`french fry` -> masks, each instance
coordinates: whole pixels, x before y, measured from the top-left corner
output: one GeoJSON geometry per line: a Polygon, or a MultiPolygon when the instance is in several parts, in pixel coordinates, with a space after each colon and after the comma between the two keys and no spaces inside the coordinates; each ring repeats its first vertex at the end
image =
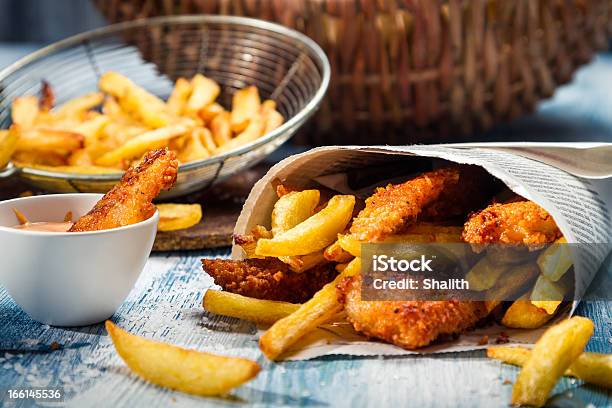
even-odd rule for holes
{"type": "Polygon", "coordinates": [[[221,154],[235,149],[243,145],[251,142],[256,140],[263,134],[264,128],[264,123],[263,119],[260,115],[256,115],[250,119],[248,126],[239,134],[237,136],[221,146],[217,149],[217,153],[221,154]]]}
{"type": "Polygon", "coordinates": [[[93,161],[90,154],[88,150],[84,148],[75,151],[71,153],[67,160],[67,164],[70,166],[93,166],[93,161]]]}
{"type": "Polygon", "coordinates": [[[115,164],[124,159],[132,159],[140,156],[147,151],[163,147],[167,144],[170,139],[186,133],[191,130],[188,126],[179,123],[149,131],[133,138],[129,140],[118,148],[103,155],[96,160],[96,164],[102,166],[110,166],[115,164]]]}
{"type": "Polygon", "coordinates": [[[204,295],[203,304],[204,309],[215,314],[232,317],[264,324],[271,324],[295,312],[301,306],[298,304],[294,304],[286,302],[258,299],[247,297],[237,294],[227,292],[208,289],[204,295]]]}
{"type": "Polygon", "coordinates": [[[59,118],[77,116],[81,116],[87,111],[92,109],[102,103],[104,99],[104,95],[99,92],[93,92],[71,100],[56,108],[53,110],[54,115],[59,118]]]}
{"type": "Polygon", "coordinates": [[[106,328],[118,353],[131,370],[144,379],[154,384],[190,394],[205,396],[216,395],[222,395],[255,377],[260,370],[259,364],[246,359],[234,357],[226,357],[187,349],[143,338],[129,333],[119,328],[109,321],[106,321],[106,328]]]}
{"type": "Polygon", "coordinates": [[[127,91],[128,88],[135,86],[131,80],[124,76],[120,74],[113,71],[106,71],[101,77],[98,85],[100,90],[111,95],[117,99],[119,99],[123,97],[127,91]]]}
{"type": "Polygon", "coordinates": [[[12,123],[20,126],[25,129],[33,125],[39,113],[39,99],[35,96],[21,96],[23,97],[18,97],[13,100],[11,110],[12,123]]]}
{"type": "Polygon", "coordinates": [[[321,250],[335,241],[337,234],[345,229],[352,216],[352,212],[355,202],[355,197],[350,195],[336,195],[330,199],[328,205],[320,211],[294,227],[275,236],[271,239],[260,239],[257,244],[256,254],[262,256],[283,256],[304,255],[321,250]]]}
{"type": "Polygon", "coordinates": [[[230,124],[230,112],[221,112],[212,119],[211,124],[211,131],[215,142],[217,146],[221,146],[230,141],[232,136],[230,124]]]}
{"type": "Polygon", "coordinates": [[[38,151],[15,151],[11,160],[14,165],[21,168],[25,167],[46,166],[63,166],[67,164],[65,154],[49,151],[44,152],[38,151]]]}
{"type": "Polygon", "coordinates": [[[22,130],[18,125],[12,125],[9,131],[17,133],[17,142],[16,151],[54,152],[60,154],[65,154],[74,151],[83,147],[84,139],[82,135],[74,132],[60,130],[39,128],[34,128],[22,130]]]}
{"type": "MultiPolygon", "coordinates": [[[[606,354],[587,352],[583,352],[569,367],[565,372],[564,375],[578,378],[588,383],[598,385],[609,389],[612,388],[612,354],[606,354]]],[[[499,360],[505,363],[521,367],[524,365],[531,355],[532,351],[527,348],[521,347],[495,346],[487,349],[487,357],[499,360]]]]}
{"type": "Polygon", "coordinates": [[[0,130],[0,169],[4,168],[10,160],[17,147],[18,133],[13,131],[7,130],[0,130]]]}
{"type": "Polygon", "coordinates": [[[357,240],[350,234],[338,234],[338,243],[342,249],[350,254],[355,257],[361,257],[361,244],[363,243],[357,240]]]}
{"type": "MultiPolygon", "coordinates": [[[[213,119],[218,115],[227,111],[217,102],[213,102],[205,106],[200,110],[199,115],[202,120],[208,125],[211,125],[213,119]]],[[[228,125],[229,129],[229,112],[227,112],[228,116],[227,117],[228,125]]],[[[230,132],[231,135],[231,129],[230,132]]]]}
{"type": "Polygon", "coordinates": [[[320,290],[308,301],[300,306],[298,310],[286,317],[278,321],[273,325],[261,336],[259,343],[261,351],[271,360],[275,360],[293,344],[302,337],[320,325],[329,321],[341,310],[341,306],[338,301],[336,291],[336,285],[345,278],[360,273],[361,266],[361,262],[360,258],[355,258],[332,282],[327,284],[320,290]]]}
{"type": "Polygon", "coordinates": [[[536,265],[532,263],[520,264],[512,267],[499,277],[494,286],[486,291],[484,295],[485,304],[489,312],[503,301],[509,299],[529,286],[538,275],[538,269],[536,265]]]}
{"type": "Polygon", "coordinates": [[[349,262],[354,257],[350,253],[344,250],[340,245],[339,241],[336,241],[326,248],[323,254],[324,258],[330,262],[345,263],[349,262]]]}
{"type": "Polygon", "coordinates": [[[291,192],[279,198],[275,204],[271,216],[271,223],[272,231],[274,235],[284,232],[294,227],[314,214],[314,208],[318,205],[320,198],[320,191],[314,190],[305,190],[297,192],[291,192]]]}
{"type": "Polygon", "coordinates": [[[187,102],[192,91],[192,87],[190,81],[184,78],[178,78],[175,83],[175,85],[167,101],[167,105],[169,112],[177,116],[181,115],[185,109],[187,102]]]}
{"type": "Polygon", "coordinates": [[[582,353],[589,339],[593,333],[593,323],[587,318],[575,316],[549,328],[536,343],[530,356],[523,366],[513,387],[512,398],[512,405],[529,405],[540,407],[545,404],[549,394],[557,381],[569,367],[582,353]]]}
{"type": "MultiPolygon", "coordinates": [[[[249,86],[234,93],[232,100],[232,106],[230,122],[232,130],[237,133],[241,132],[246,129],[252,119],[258,115],[260,111],[261,103],[258,91],[255,86],[249,86]]],[[[262,131],[265,129],[262,125],[262,131]]]]}
{"type": "Polygon", "coordinates": [[[202,217],[202,210],[200,204],[158,204],[157,208],[159,212],[159,216],[158,231],[171,231],[189,228],[199,223],[202,217]]]}
{"type": "Polygon", "coordinates": [[[281,126],[284,121],[284,117],[276,109],[276,103],[272,100],[267,100],[262,103],[261,111],[264,117],[265,123],[264,134],[266,134],[281,126]]]}
{"type": "Polygon", "coordinates": [[[550,320],[552,314],[547,313],[547,311],[533,305],[529,300],[527,296],[523,296],[521,299],[514,301],[510,307],[506,311],[501,321],[504,326],[512,328],[528,329],[532,329],[540,327],[550,320]]]}
{"type": "Polygon", "coordinates": [[[572,259],[571,250],[565,238],[563,237],[547,248],[538,256],[537,263],[544,277],[545,277],[552,282],[556,282],[569,270],[573,263],[572,259]]]}
{"type": "Polygon", "coordinates": [[[531,300],[531,304],[538,308],[543,310],[550,315],[554,314],[557,309],[562,302],[560,301],[545,301],[531,300]]]}
{"type": "Polygon", "coordinates": [[[198,127],[194,131],[200,139],[204,147],[212,154],[218,154],[217,146],[210,131],[206,128],[202,127],[198,127]]]}
{"type": "Polygon", "coordinates": [[[540,275],[536,281],[533,288],[530,299],[533,301],[558,301],[558,302],[562,301],[569,292],[572,284],[571,275],[567,275],[561,280],[554,282],[547,279],[544,275],[540,275]]]}
{"type": "Polygon", "coordinates": [[[98,138],[102,130],[111,120],[108,116],[104,115],[98,115],[81,123],[74,128],[74,132],[78,133],[84,136],[85,140],[84,139],[85,146],[96,144],[98,142],[98,138]]]}
{"type": "Polygon", "coordinates": [[[469,284],[470,290],[481,291],[487,290],[493,287],[501,275],[509,269],[509,266],[505,266],[497,265],[492,263],[489,256],[484,256],[469,270],[465,277],[469,284]]]}
{"type": "Polygon", "coordinates": [[[327,261],[323,254],[323,250],[305,255],[295,256],[282,256],[278,258],[284,263],[288,264],[291,270],[296,273],[301,273],[310,269],[327,261]]]}
{"type": "Polygon", "coordinates": [[[180,162],[183,163],[204,159],[210,157],[210,152],[205,148],[199,135],[198,136],[198,132],[192,131],[190,135],[187,136],[186,142],[182,149],[178,152],[177,157],[180,162]]]}
{"type": "Polygon", "coordinates": [[[259,256],[255,253],[257,242],[260,238],[272,238],[272,232],[268,230],[263,226],[257,225],[251,230],[251,234],[245,235],[241,235],[235,234],[233,237],[234,243],[242,248],[247,258],[264,258],[263,256],[259,256]]]}
{"type": "Polygon", "coordinates": [[[16,217],[17,221],[20,225],[28,224],[29,222],[29,221],[25,215],[19,210],[15,208],[13,210],[16,217]]]}
{"type": "Polygon", "coordinates": [[[213,103],[220,93],[220,88],[217,83],[201,74],[196,74],[191,81],[191,85],[192,91],[185,108],[185,113],[193,115],[197,113],[206,106],[213,103]]]}

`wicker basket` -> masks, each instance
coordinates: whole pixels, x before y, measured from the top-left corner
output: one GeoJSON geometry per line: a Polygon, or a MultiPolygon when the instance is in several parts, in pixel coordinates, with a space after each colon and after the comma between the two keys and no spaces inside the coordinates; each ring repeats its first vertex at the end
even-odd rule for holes
{"type": "Polygon", "coordinates": [[[590,59],[594,51],[607,47],[611,29],[612,1],[608,0],[255,0],[94,0],[97,6],[110,21],[115,22],[157,15],[210,13],[243,15],[275,21],[304,32],[324,48],[331,62],[332,80],[328,95],[315,120],[316,131],[303,134],[307,142],[317,144],[344,143],[404,143],[457,140],[500,121],[507,120],[532,110],[537,101],[552,94],[556,86],[569,80],[577,67],[590,59]]]}

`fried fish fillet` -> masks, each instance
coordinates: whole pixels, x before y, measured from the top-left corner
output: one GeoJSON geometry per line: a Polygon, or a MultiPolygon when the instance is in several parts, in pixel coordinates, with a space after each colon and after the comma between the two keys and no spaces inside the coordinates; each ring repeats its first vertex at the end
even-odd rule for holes
{"type": "Polygon", "coordinates": [[[317,266],[303,273],[292,272],[287,264],[275,258],[232,260],[222,259],[202,259],[203,268],[224,290],[246,296],[262,299],[285,301],[295,303],[303,303],[309,299],[326,284],[334,279],[337,274],[333,264],[326,264],[317,266]]]}
{"type": "Polygon", "coordinates": [[[400,184],[391,184],[386,187],[377,189],[373,195],[366,200],[366,206],[353,221],[350,231],[354,238],[360,241],[369,242],[379,241],[392,234],[400,232],[419,218],[428,221],[442,221],[466,214],[474,208],[479,208],[491,194],[496,185],[492,178],[484,170],[474,166],[465,165],[439,169],[426,173],[400,184]]]}
{"type": "Polygon", "coordinates": [[[162,189],[169,189],[174,183],[177,177],[178,163],[174,152],[165,148],[148,152],[138,166],[130,168],[124,175],[119,183],[112,188],[101,200],[97,202],[93,209],[81,218],[71,227],[70,232],[91,231],[110,229],[132,224],[146,220],[154,214],[155,208],[152,201],[162,189]]]}
{"type": "Polygon", "coordinates": [[[484,302],[447,300],[443,301],[361,301],[361,276],[358,275],[344,280],[337,285],[338,300],[343,305],[348,319],[356,330],[370,337],[377,338],[407,349],[415,349],[429,345],[440,336],[461,333],[470,328],[487,315],[487,311],[484,302]]]}
{"type": "Polygon", "coordinates": [[[514,244],[533,245],[549,243],[561,237],[561,233],[551,215],[545,210],[534,202],[524,200],[501,204],[492,204],[483,210],[472,215],[465,224],[462,239],[466,242],[473,244],[488,244],[493,243],[514,244]]]}

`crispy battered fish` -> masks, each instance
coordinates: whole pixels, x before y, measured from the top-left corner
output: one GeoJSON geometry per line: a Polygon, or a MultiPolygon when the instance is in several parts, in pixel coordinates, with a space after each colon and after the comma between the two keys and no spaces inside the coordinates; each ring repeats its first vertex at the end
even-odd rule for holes
{"type": "Polygon", "coordinates": [[[464,241],[473,244],[482,244],[497,243],[533,245],[549,243],[561,237],[561,233],[551,215],[545,210],[534,202],[524,200],[503,204],[492,204],[483,210],[472,215],[465,224],[462,236],[464,241]]]}
{"type": "Polygon", "coordinates": [[[426,173],[400,184],[390,185],[386,187],[377,189],[373,195],[366,200],[366,206],[353,221],[350,232],[358,241],[373,242],[380,241],[389,235],[400,232],[419,218],[428,221],[440,221],[467,214],[471,210],[482,205],[491,194],[495,184],[485,171],[475,166],[465,166],[444,168],[426,173]]]}
{"type": "Polygon", "coordinates": [[[138,166],[130,168],[124,175],[119,183],[112,188],[94,207],[91,211],[82,217],[71,227],[70,232],[91,231],[110,229],[140,222],[147,219],[153,215],[155,210],[152,200],[159,194],[160,190],[171,188],[177,178],[178,163],[174,152],[165,148],[148,152],[138,166]]]}
{"type": "Polygon", "coordinates": [[[344,280],[337,285],[339,303],[343,304],[348,319],[356,330],[370,337],[374,337],[407,349],[415,349],[429,345],[440,336],[461,333],[470,328],[487,315],[487,311],[484,302],[466,301],[361,301],[361,276],[358,275],[344,280]]]}
{"type": "Polygon", "coordinates": [[[203,268],[224,290],[246,296],[262,299],[285,301],[295,303],[303,303],[309,299],[327,283],[333,280],[337,274],[333,264],[328,264],[317,266],[303,273],[296,273],[291,271],[286,263],[274,258],[267,258],[263,259],[247,259],[238,261],[223,259],[202,259],[203,268]]]}

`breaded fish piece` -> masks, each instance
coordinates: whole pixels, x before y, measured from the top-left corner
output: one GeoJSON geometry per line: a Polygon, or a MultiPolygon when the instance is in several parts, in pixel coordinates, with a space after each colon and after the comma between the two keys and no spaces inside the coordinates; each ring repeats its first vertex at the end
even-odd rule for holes
{"type": "Polygon", "coordinates": [[[444,168],[423,174],[408,181],[400,184],[390,184],[386,187],[377,189],[373,195],[366,200],[366,206],[353,221],[350,232],[358,241],[371,242],[379,241],[391,234],[396,233],[415,221],[424,208],[438,199],[443,191],[450,186],[458,183],[460,175],[459,168],[444,168]]]}
{"type": "Polygon", "coordinates": [[[440,336],[461,333],[470,328],[487,315],[487,311],[484,302],[470,301],[361,301],[361,276],[358,275],[344,280],[337,285],[338,298],[355,330],[371,337],[380,339],[406,349],[415,349],[429,345],[440,336]]]}
{"type": "Polygon", "coordinates": [[[285,301],[295,303],[303,303],[309,299],[326,284],[334,279],[337,273],[332,263],[317,266],[303,273],[292,272],[287,264],[275,258],[232,260],[224,259],[202,259],[203,268],[224,290],[241,295],[262,299],[285,301]]]}
{"type": "Polygon", "coordinates": [[[155,211],[155,207],[152,202],[162,189],[170,189],[176,180],[178,169],[178,162],[174,153],[165,148],[148,152],[138,166],[128,169],[122,178],[101,200],[97,202],[93,209],[76,221],[68,232],[92,231],[110,229],[132,224],[143,221],[151,217],[155,211]]]}
{"type": "Polygon", "coordinates": [[[483,210],[472,215],[465,224],[462,239],[466,242],[473,244],[482,244],[497,243],[533,245],[551,243],[562,235],[553,218],[548,212],[534,202],[524,200],[502,204],[492,204],[483,210]]]}

